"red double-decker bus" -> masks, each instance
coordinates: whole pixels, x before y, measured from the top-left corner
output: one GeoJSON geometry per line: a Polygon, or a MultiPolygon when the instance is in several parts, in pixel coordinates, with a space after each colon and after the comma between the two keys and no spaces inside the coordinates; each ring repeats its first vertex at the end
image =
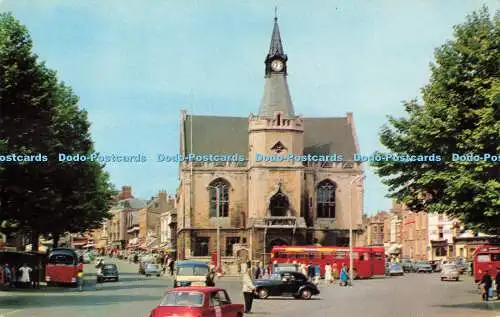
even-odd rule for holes
{"type": "MultiPolygon", "coordinates": [[[[272,250],[271,259],[272,263],[281,263],[316,264],[320,265],[321,276],[324,276],[325,270],[325,266],[328,262],[332,266],[335,262],[339,270],[344,263],[349,267],[350,263],[349,254],[349,247],[344,247],[330,246],[326,247],[316,246],[275,246],[272,250]]],[[[383,247],[355,247],[353,250],[353,262],[354,268],[353,273],[356,278],[369,278],[375,275],[385,275],[385,251],[383,247]]]]}
{"type": "Polygon", "coordinates": [[[500,245],[484,245],[477,247],[473,255],[473,271],[475,283],[476,282],[480,281],[486,273],[489,273],[493,278],[496,274],[496,268],[500,268],[500,245]]]}

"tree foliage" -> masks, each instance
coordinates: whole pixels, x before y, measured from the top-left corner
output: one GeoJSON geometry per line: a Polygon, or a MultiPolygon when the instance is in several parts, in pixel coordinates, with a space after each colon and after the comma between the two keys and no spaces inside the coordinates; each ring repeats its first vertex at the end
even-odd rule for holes
{"type": "Polygon", "coordinates": [[[58,162],[58,153],[90,155],[94,150],[89,130],[90,126],[86,112],[78,108],[79,100],[70,87],[58,81],[56,73],[45,66],[32,51],[32,42],[28,32],[11,14],[0,14],[0,155],[6,156],[17,155],[47,155],[47,161],[37,162],[1,162],[0,167],[0,223],[15,224],[16,228],[31,231],[34,247],[38,247],[38,235],[50,233],[79,232],[94,228],[109,216],[107,212],[113,191],[109,178],[100,164],[92,161],[80,162],[58,162]]]}
{"type": "Polygon", "coordinates": [[[460,220],[469,228],[495,234],[500,234],[500,174],[499,161],[481,159],[473,162],[453,160],[453,154],[475,154],[484,157],[485,153],[498,156],[500,152],[500,10],[492,18],[487,8],[482,9],[469,15],[464,23],[454,27],[454,38],[435,50],[435,63],[431,65],[430,83],[422,89],[423,100],[421,104],[414,100],[405,102],[406,118],[389,117],[389,124],[382,127],[380,137],[382,144],[392,152],[412,155],[431,154],[441,155],[441,160],[436,162],[415,161],[411,162],[379,161],[373,164],[377,173],[389,188],[389,197],[406,204],[411,210],[443,213],[460,220]]]}

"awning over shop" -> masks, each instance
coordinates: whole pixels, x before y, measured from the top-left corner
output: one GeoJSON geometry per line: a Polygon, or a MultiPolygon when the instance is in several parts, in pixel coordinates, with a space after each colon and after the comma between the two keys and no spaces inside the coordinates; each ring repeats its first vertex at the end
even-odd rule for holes
{"type": "Polygon", "coordinates": [[[444,247],[448,246],[448,241],[446,240],[431,240],[430,243],[431,243],[431,247],[444,247]]]}

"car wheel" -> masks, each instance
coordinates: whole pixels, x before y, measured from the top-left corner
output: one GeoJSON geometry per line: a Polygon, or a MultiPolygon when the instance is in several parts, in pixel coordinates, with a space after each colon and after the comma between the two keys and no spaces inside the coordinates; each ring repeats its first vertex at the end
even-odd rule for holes
{"type": "Polygon", "coordinates": [[[257,293],[258,294],[258,298],[261,299],[266,299],[269,295],[269,293],[267,289],[261,288],[263,289],[259,289],[257,293]]]}
{"type": "Polygon", "coordinates": [[[119,280],[118,276],[115,280],[117,283],[119,280]]]}
{"type": "Polygon", "coordinates": [[[441,277],[441,281],[444,281],[446,279],[443,277],[441,277]]]}
{"type": "Polygon", "coordinates": [[[307,289],[303,289],[305,290],[302,290],[301,294],[301,298],[307,300],[308,300],[312,298],[312,294],[311,290],[307,289]]]}
{"type": "Polygon", "coordinates": [[[459,281],[459,277],[458,276],[455,280],[458,282],[459,281]]]}
{"type": "Polygon", "coordinates": [[[158,277],[160,277],[160,274],[155,275],[158,277]]]}
{"type": "Polygon", "coordinates": [[[146,274],[145,273],[146,277],[150,277],[150,274],[146,274]]]}

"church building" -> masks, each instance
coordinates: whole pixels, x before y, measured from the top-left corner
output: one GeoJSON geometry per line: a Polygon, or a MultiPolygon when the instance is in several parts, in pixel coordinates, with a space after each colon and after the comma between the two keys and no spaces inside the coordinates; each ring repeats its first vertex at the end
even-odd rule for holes
{"type": "MultiPolygon", "coordinates": [[[[353,245],[362,246],[363,181],[358,181],[363,173],[362,163],[353,161],[353,154],[360,152],[352,113],[348,112],[345,117],[306,118],[296,114],[287,82],[288,66],[293,67],[284,51],[277,21],[275,17],[269,52],[265,58],[264,90],[258,113],[245,117],[199,116],[182,111],[180,127],[180,154],[215,155],[240,155],[246,159],[242,161],[180,162],[180,184],[177,197],[177,254],[179,259],[193,259],[212,256],[219,246],[222,258],[232,258],[269,261],[269,255],[274,245],[298,245],[347,246],[349,242],[349,226],[354,228],[353,245]],[[307,159],[280,160],[276,157],[289,157],[288,154],[307,159]]],[[[308,108],[302,104],[301,108],[304,112],[308,108]]]]}

